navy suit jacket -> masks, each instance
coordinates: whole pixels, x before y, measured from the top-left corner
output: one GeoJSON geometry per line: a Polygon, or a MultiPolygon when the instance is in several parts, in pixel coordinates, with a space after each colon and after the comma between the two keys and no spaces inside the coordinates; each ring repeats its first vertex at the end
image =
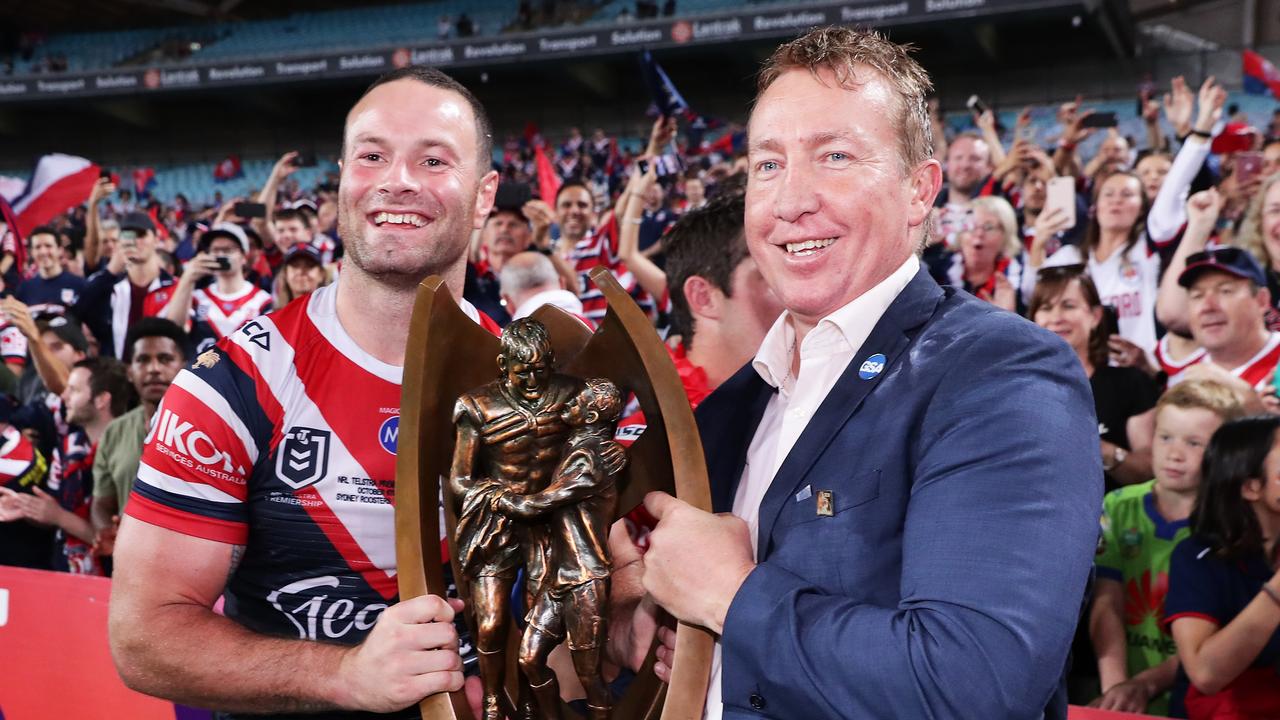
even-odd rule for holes
{"type": "MultiPolygon", "coordinates": [[[[979,718],[983,720],[1065,717],[1064,670],[1097,542],[1103,485],[1094,409],[1089,383],[1075,354],[1059,337],[956,289],[939,287],[922,269],[888,308],[787,455],[763,499],[759,513],[758,564],[733,599],[724,624],[722,693],[726,718],[897,718],[905,720],[979,718]],[[830,491],[832,515],[817,514],[819,491],[830,491]],[[882,372],[863,364],[876,353],[886,356],[882,372]]],[[[704,401],[697,412],[717,512],[730,511],[752,437],[774,390],[748,364],[704,401]]]]}

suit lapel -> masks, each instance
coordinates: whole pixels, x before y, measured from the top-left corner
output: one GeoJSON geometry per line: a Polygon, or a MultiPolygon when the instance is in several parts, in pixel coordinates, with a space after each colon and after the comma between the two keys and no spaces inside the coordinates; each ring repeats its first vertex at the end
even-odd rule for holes
{"type": "Polygon", "coordinates": [[[749,363],[699,406],[699,411],[716,409],[716,415],[704,425],[703,442],[708,461],[708,470],[714,512],[730,512],[745,463],[747,450],[769,400],[776,391],[761,378],[749,363]]]}
{"type": "MultiPolygon", "coordinates": [[[[915,336],[912,332],[931,317],[943,295],[941,289],[922,268],[884,313],[809,421],[772,480],[760,506],[758,537],[759,559],[763,561],[769,550],[768,539],[779,514],[822,453],[859,408],[866,397],[884,378],[895,370],[895,364],[915,336]],[[884,368],[864,379],[860,374],[865,362],[877,354],[884,356],[884,368]]],[[[813,487],[814,492],[828,488],[813,487]]]]}

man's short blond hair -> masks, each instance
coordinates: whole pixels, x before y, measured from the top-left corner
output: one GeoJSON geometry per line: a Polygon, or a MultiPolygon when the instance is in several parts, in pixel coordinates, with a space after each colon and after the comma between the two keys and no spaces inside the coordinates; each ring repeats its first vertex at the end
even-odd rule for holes
{"type": "Polygon", "coordinates": [[[927,72],[908,54],[915,49],[910,45],[893,43],[874,30],[830,26],[815,29],[796,39],[780,46],[766,62],[758,76],[756,102],[783,73],[795,69],[806,69],[816,77],[823,68],[833,72],[840,86],[849,89],[867,81],[858,75],[865,67],[875,71],[887,82],[897,98],[900,124],[899,148],[904,172],[908,172],[933,155],[932,131],[926,100],[933,87],[927,72]]]}
{"type": "Polygon", "coordinates": [[[1224,423],[1243,417],[1246,413],[1242,398],[1236,390],[1222,383],[1211,380],[1189,380],[1177,384],[1164,393],[1156,404],[1157,415],[1164,407],[1170,406],[1186,409],[1200,408],[1216,414],[1224,423]]]}

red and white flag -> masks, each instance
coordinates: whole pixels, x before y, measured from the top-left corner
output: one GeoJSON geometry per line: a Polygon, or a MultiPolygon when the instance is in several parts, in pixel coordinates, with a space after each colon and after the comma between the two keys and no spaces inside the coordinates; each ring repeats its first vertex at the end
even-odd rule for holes
{"type": "Polygon", "coordinates": [[[100,176],[100,168],[85,158],[62,154],[49,154],[40,158],[24,191],[12,201],[11,206],[16,217],[18,234],[24,237],[33,229],[48,222],[58,215],[87,201],[94,185],[100,176]]]}

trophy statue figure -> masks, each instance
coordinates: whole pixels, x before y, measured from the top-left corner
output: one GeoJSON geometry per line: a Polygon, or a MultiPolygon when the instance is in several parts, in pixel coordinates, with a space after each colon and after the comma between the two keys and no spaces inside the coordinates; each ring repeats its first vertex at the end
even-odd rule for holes
{"type": "Polygon", "coordinates": [[[544,720],[559,720],[559,685],[546,663],[554,647],[566,640],[576,672],[587,694],[588,719],[609,720],[612,701],[601,671],[601,654],[607,643],[607,616],[611,562],[608,545],[609,528],[617,511],[618,493],[614,478],[626,464],[624,448],[612,439],[624,403],[618,388],[607,379],[591,378],[565,408],[562,417],[573,429],[564,455],[549,485],[539,492],[519,495],[514,487],[499,489],[493,506],[508,517],[534,523],[543,522],[549,539],[547,573],[536,593],[521,644],[519,665],[532,687],[544,720]]]}
{"type": "MultiPolygon", "coordinates": [[[[459,565],[471,588],[468,603],[475,616],[475,639],[484,691],[484,720],[502,720],[500,695],[506,676],[506,652],[511,596],[519,569],[525,569],[525,603],[530,606],[547,572],[547,533],[544,524],[514,521],[492,507],[501,491],[522,495],[543,490],[556,468],[571,429],[562,416],[579,383],[572,378],[554,373],[554,355],[545,327],[535,320],[525,319],[514,321],[503,333],[497,362],[500,378],[459,397],[455,406],[456,443],[448,485],[448,498],[458,518],[455,536],[459,565]]],[[[521,715],[532,714],[524,683],[520,684],[521,715]]]]}
{"type": "MultiPolygon", "coordinates": [[[[495,337],[462,311],[442,278],[430,277],[419,286],[406,351],[399,429],[396,490],[397,583],[402,600],[428,593],[444,596],[452,590],[445,564],[464,606],[463,618],[478,654],[483,720],[544,720],[581,717],[560,698],[560,687],[547,663],[554,647],[566,644],[592,720],[700,720],[708,687],[714,641],[706,629],[679,624],[669,686],[653,674],[658,642],[654,639],[629,684],[615,697],[603,680],[601,666],[609,635],[609,611],[620,609],[607,539],[614,522],[641,504],[647,491],[664,490],[708,511],[712,506],[699,434],[678,374],[652,324],[607,269],[597,268],[591,275],[608,302],[608,313],[595,330],[555,307],[544,306],[495,337]],[[648,429],[624,449],[613,437],[622,408],[634,401],[643,412],[648,429]],[[522,603],[527,609],[522,624],[512,609],[522,603]]],[[[418,705],[427,720],[471,720],[475,717],[462,691],[427,696],[418,705]]]]}

